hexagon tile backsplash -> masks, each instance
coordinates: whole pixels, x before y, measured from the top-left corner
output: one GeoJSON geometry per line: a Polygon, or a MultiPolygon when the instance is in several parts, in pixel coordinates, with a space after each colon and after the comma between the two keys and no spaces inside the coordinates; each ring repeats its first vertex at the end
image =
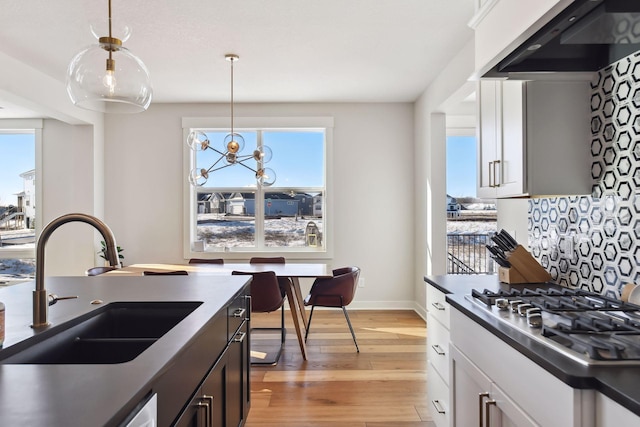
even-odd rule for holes
{"type": "Polygon", "coordinates": [[[532,253],[551,274],[554,281],[566,286],[576,287],[618,298],[622,287],[629,282],[640,283],[640,194],[637,190],[640,186],[640,51],[598,72],[592,83],[591,110],[591,139],[593,195],[533,199],[529,200],[528,237],[532,253]]]}

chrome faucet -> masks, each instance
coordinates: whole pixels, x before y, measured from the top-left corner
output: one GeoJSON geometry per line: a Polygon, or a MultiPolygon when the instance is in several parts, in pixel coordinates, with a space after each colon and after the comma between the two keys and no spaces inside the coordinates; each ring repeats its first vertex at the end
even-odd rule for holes
{"type": "Polygon", "coordinates": [[[106,244],[106,257],[110,265],[115,268],[119,268],[120,265],[115,238],[111,230],[104,222],[90,215],[79,213],[71,213],[59,217],[51,221],[42,231],[37,243],[36,254],[36,268],[35,289],[33,292],[33,322],[32,327],[36,328],[49,325],[48,318],[48,305],[49,299],[44,284],[45,254],[45,246],[52,233],[59,227],[64,224],[71,222],[83,222],[91,225],[100,232],[106,244]]]}

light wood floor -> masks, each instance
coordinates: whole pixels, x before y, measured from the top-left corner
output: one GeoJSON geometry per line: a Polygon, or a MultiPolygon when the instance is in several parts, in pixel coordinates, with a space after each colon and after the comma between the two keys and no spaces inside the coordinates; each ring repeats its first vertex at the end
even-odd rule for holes
{"type": "MultiPolygon", "coordinates": [[[[303,362],[288,311],[286,348],[277,366],[252,366],[251,383],[252,406],[245,427],[433,427],[427,393],[426,327],[424,321],[413,311],[349,311],[360,349],[357,353],[341,310],[319,310],[315,312],[308,340],[308,360],[303,362]]],[[[252,327],[275,326],[279,324],[279,313],[263,314],[253,313],[252,327]]],[[[257,333],[252,336],[254,349],[266,343],[257,333]]]]}

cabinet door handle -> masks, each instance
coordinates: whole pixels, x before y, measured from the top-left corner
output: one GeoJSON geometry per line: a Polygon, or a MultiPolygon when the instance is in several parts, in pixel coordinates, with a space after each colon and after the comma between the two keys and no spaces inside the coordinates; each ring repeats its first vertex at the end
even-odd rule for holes
{"type": "Polygon", "coordinates": [[[440,400],[432,400],[432,403],[436,410],[439,414],[445,414],[445,409],[444,409],[439,401],[440,400]]]}
{"type": "Polygon", "coordinates": [[[246,313],[246,309],[242,308],[237,308],[233,313],[233,317],[237,318],[244,317],[245,313],[246,313]]]}
{"type": "Polygon", "coordinates": [[[445,310],[445,306],[439,302],[436,302],[432,303],[432,306],[436,308],[436,309],[440,311],[444,311],[445,310]]]}
{"type": "Polygon", "coordinates": [[[246,295],[245,298],[247,299],[247,303],[246,306],[248,311],[247,312],[247,316],[246,320],[250,320],[251,318],[252,303],[252,299],[251,295],[246,295]]]}
{"type": "Polygon", "coordinates": [[[196,404],[197,408],[197,415],[196,420],[198,427],[202,426],[203,424],[205,427],[209,427],[211,426],[210,417],[209,418],[211,409],[209,404],[201,401],[196,404]],[[204,409],[204,425],[201,421],[201,417],[200,415],[203,409],[204,409]]]}
{"type": "Polygon", "coordinates": [[[479,427],[483,427],[483,401],[485,397],[489,397],[490,394],[487,392],[483,392],[478,394],[478,408],[479,412],[478,416],[479,424],[478,422],[479,427]]]}
{"type": "Polygon", "coordinates": [[[500,167],[501,161],[499,160],[495,160],[493,165],[494,171],[494,186],[498,188],[501,184],[501,178],[499,181],[498,178],[500,175],[501,177],[500,171],[500,167]],[[496,172],[496,167],[498,168],[496,172]]]}
{"type": "Polygon", "coordinates": [[[208,427],[213,427],[213,403],[214,397],[212,396],[204,395],[203,394],[202,399],[207,401],[209,402],[205,404],[207,408],[207,417],[208,421],[205,425],[208,427]]]}
{"type": "Polygon", "coordinates": [[[494,182],[493,184],[494,179],[492,179],[492,172],[495,172],[494,166],[494,162],[493,161],[489,161],[491,162],[488,162],[489,168],[488,167],[489,181],[489,187],[494,187],[494,182]]]}
{"type": "Polygon", "coordinates": [[[432,347],[436,353],[437,354],[443,356],[445,355],[445,353],[443,349],[437,344],[433,344],[432,347]]]}
{"type": "Polygon", "coordinates": [[[493,400],[488,400],[486,401],[484,406],[485,414],[485,426],[490,427],[491,423],[490,410],[490,406],[494,406],[498,403],[495,402],[497,401],[492,399],[493,400]]]}
{"type": "Polygon", "coordinates": [[[237,334],[234,337],[233,341],[236,342],[240,343],[243,342],[247,334],[245,332],[241,332],[237,334]]]}

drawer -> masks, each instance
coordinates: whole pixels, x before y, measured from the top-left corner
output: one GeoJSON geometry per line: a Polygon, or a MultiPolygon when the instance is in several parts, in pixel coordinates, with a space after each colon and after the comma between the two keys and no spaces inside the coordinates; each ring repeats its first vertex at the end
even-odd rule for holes
{"type": "Polygon", "coordinates": [[[235,298],[230,304],[227,309],[228,327],[228,340],[232,340],[231,339],[242,324],[249,316],[248,299],[244,293],[235,298]]]}
{"type": "Polygon", "coordinates": [[[449,389],[447,385],[437,372],[430,361],[428,365],[427,386],[428,398],[430,403],[429,406],[429,411],[432,416],[433,421],[437,427],[449,427],[450,414],[449,395],[449,389]]]}
{"type": "Polygon", "coordinates": [[[450,307],[445,298],[445,294],[433,286],[429,285],[427,288],[427,311],[433,315],[446,329],[450,329],[450,307]]]}
{"type": "Polygon", "coordinates": [[[428,313],[427,322],[427,358],[445,381],[448,385],[449,371],[449,348],[450,332],[430,313],[428,313]]]}

